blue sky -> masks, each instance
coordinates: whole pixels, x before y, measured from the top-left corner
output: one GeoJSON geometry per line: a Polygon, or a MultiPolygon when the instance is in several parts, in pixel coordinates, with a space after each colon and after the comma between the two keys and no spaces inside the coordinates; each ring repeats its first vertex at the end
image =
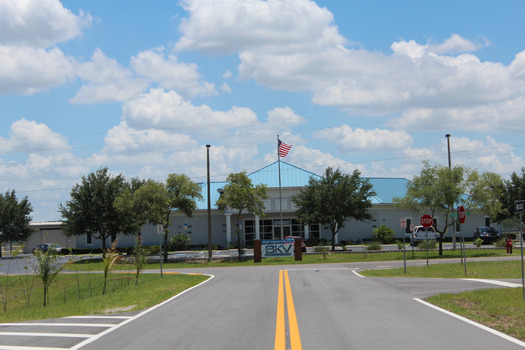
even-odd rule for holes
{"type": "Polygon", "coordinates": [[[276,160],[276,137],[293,146],[285,161],[320,175],[328,165],[350,172],[358,168],[365,177],[412,177],[420,172],[422,161],[446,165],[448,161],[445,134],[450,134],[452,163],[501,174],[505,178],[525,165],[525,40],[525,2],[520,0],[486,1],[459,1],[213,0],[153,1],[51,0],[0,1],[0,114],[0,191],[16,190],[19,196],[28,196],[34,208],[34,221],[60,220],[56,207],[68,199],[71,188],[84,175],[106,165],[112,173],[164,181],[169,173],[185,173],[197,182],[206,181],[206,143],[211,145],[211,180],[223,181],[229,173],[245,170],[252,172],[276,160]]]}

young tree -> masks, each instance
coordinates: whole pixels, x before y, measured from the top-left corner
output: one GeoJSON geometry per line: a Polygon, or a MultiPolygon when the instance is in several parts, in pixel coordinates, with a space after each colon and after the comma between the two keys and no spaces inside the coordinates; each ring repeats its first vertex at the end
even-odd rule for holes
{"type": "Polygon", "coordinates": [[[123,175],[113,176],[109,173],[108,168],[102,168],[85,176],[82,176],[81,184],[76,184],[70,192],[71,199],[64,204],[59,204],[59,211],[65,220],[63,227],[64,233],[69,236],[91,234],[94,238],[102,240],[102,250],[104,255],[106,252],[106,240],[111,237],[123,232],[124,219],[115,206],[115,200],[121,194],[124,189],[124,180],[123,175]]]}
{"type": "MultiPolygon", "coordinates": [[[[237,210],[237,222],[240,222],[242,213],[247,213],[264,216],[264,204],[263,200],[267,198],[267,186],[263,184],[260,184],[254,187],[249,177],[247,176],[245,171],[237,173],[231,173],[227,178],[228,184],[224,187],[223,192],[220,196],[217,202],[217,206],[224,211],[228,208],[237,210]]],[[[238,225],[236,229],[237,237],[237,241],[239,257],[239,262],[241,259],[242,252],[239,228],[238,225]]]]}
{"type": "Polygon", "coordinates": [[[428,162],[425,161],[419,176],[415,176],[407,185],[407,191],[405,197],[401,198],[394,198],[394,201],[399,207],[412,210],[418,213],[426,213],[430,215],[434,218],[439,213],[443,215],[445,219],[444,223],[434,226],[435,230],[439,233],[439,255],[442,255],[442,243],[443,237],[447,230],[453,223],[449,216],[449,212],[454,211],[454,206],[462,202],[462,196],[467,194],[467,188],[465,180],[465,176],[468,170],[462,166],[456,166],[450,169],[446,166],[438,165],[431,166],[428,162]]]}
{"type": "MultiPolygon", "coordinates": [[[[170,214],[177,211],[191,217],[197,207],[196,200],[202,198],[200,185],[193,182],[190,178],[183,174],[170,174],[167,179],[165,184],[151,180],[146,181],[146,183],[134,193],[133,202],[137,212],[142,212],[142,214],[138,214],[137,219],[140,222],[148,222],[153,225],[161,225],[164,229],[164,247],[168,246],[168,240],[170,220],[170,214]]],[[[164,249],[164,261],[167,262],[168,258],[167,249],[164,249]]]]}
{"type": "Polygon", "coordinates": [[[344,174],[338,169],[334,171],[330,166],[325,171],[324,176],[320,178],[310,177],[308,186],[301,190],[299,194],[293,197],[292,200],[298,207],[297,215],[300,221],[309,224],[319,223],[319,224],[330,227],[332,238],[332,250],[335,250],[335,236],[344,225],[346,221],[352,218],[358,221],[364,221],[371,220],[372,216],[368,210],[372,205],[370,198],[376,194],[372,189],[372,186],[367,179],[361,179],[359,170],[354,170],[352,175],[344,174]]]}
{"type": "Polygon", "coordinates": [[[41,280],[43,288],[43,306],[46,307],[49,302],[49,288],[54,279],[65,266],[61,261],[57,253],[51,249],[49,249],[45,252],[37,251],[36,254],[36,265],[34,268],[36,276],[41,280]]]}
{"type": "Polygon", "coordinates": [[[492,220],[498,222],[497,217],[503,210],[502,203],[500,199],[505,192],[505,183],[500,175],[490,172],[486,172],[479,174],[477,170],[469,171],[466,182],[466,188],[468,195],[463,204],[466,208],[479,209],[490,216],[492,220]]]}
{"type": "MultiPolygon", "coordinates": [[[[33,231],[28,225],[31,220],[32,207],[26,196],[19,201],[16,197],[15,189],[0,195],[0,248],[2,243],[12,241],[26,241],[31,235],[33,231]]],[[[0,250],[0,257],[2,257],[1,248],[0,250]]]]}
{"type": "Polygon", "coordinates": [[[499,210],[494,215],[493,220],[497,222],[501,222],[509,219],[515,222],[519,221],[519,215],[516,209],[515,201],[520,200],[525,200],[525,167],[521,169],[521,175],[514,172],[511,175],[509,180],[504,181],[504,186],[500,193],[498,198],[500,205],[499,210]]]}

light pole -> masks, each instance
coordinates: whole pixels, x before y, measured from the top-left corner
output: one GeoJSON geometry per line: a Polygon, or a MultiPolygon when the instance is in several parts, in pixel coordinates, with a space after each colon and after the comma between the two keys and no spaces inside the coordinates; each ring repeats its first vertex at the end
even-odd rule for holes
{"type": "MultiPolygon", "coordinates": [[[[451,175],[451,162],[450,143],[450,134],[446,134],[445,136],[447,139],[448,158],[448,162],[449,172],[451,175]]],[[[452,236],[453,250],[456,250],[456,234],[455,229],[454,218],[452,218],[453,223],[452,227],[452,236]]],[[[449,202],[449,214],[451,211],[451,206],[453,206],[453,202],[451,205],[449,202]]]]}
{"type": "Polygon", "coordinates": [[[210,168],[209,153],[210,145],[206,145],[207,151],[207,203],[208,209],[207,213],[208,223],[208,262],[210,262],[212,257],[212,237],[211,216],[211,208],[210,187],[210,168]]]}

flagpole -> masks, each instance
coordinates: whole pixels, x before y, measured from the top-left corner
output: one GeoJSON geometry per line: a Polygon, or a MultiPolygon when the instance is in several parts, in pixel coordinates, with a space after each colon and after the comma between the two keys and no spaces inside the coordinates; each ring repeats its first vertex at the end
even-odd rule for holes
{"type": "Polygon", "coordinates": [[[283,230],[283,225],[282,206],[282,201],[281,182],[281,178],[280,163],[279,144],[279,135],[277,135],[277,145],[278,163],[279,183],[279,192],[280,212],[280,232],[281,240],[284,239],[283,230]]]}

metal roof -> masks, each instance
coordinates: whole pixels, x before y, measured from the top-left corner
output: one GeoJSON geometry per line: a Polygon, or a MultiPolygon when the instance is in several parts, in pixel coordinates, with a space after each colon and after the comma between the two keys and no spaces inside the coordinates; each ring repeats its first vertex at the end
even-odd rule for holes
{"type": "MultiPolygon", "coordinates": [[[[406,187],[408,180],[404,178],[372,178],[367,178],[373,186],[376,195],[372,199],[372,204],[385,204],[392,203],[394,197],[403,197],[406,192],[406,187]]],[[[281,188],[300,187],[306,187],[311,176],[321,178],[316,174],[285,162],[280,161],[281,181],[281,188]]],[[[277,161],[247,175],[254,186],[261,184],[265,184],[270,188],[275,188],[279,187],[279,164],[277,161]]],[[[220,195],[218,190],[224,187],[228,182],[211,182],[210,187],[211,205],[212,209],[217,209],[216,202],[220,195]]],[[[207,183],[201,183],[203,200],[197,202],[197,207],[202,210],[207,209],[207,183]]]]}
{"type": "MultiPolygon", "coordinates": [[[[282,161],[280,163],[281,183],[281,187],[303,187],[307,185],[309,180],[312,176],[319,178],[320,176],[316,174],[282,161]]],[[[253,185],[261,184],[265,184],[270,188],[279,188],[279,162],[274,162],[248,175],[248,176],[252,181],[253,185]]]]}

